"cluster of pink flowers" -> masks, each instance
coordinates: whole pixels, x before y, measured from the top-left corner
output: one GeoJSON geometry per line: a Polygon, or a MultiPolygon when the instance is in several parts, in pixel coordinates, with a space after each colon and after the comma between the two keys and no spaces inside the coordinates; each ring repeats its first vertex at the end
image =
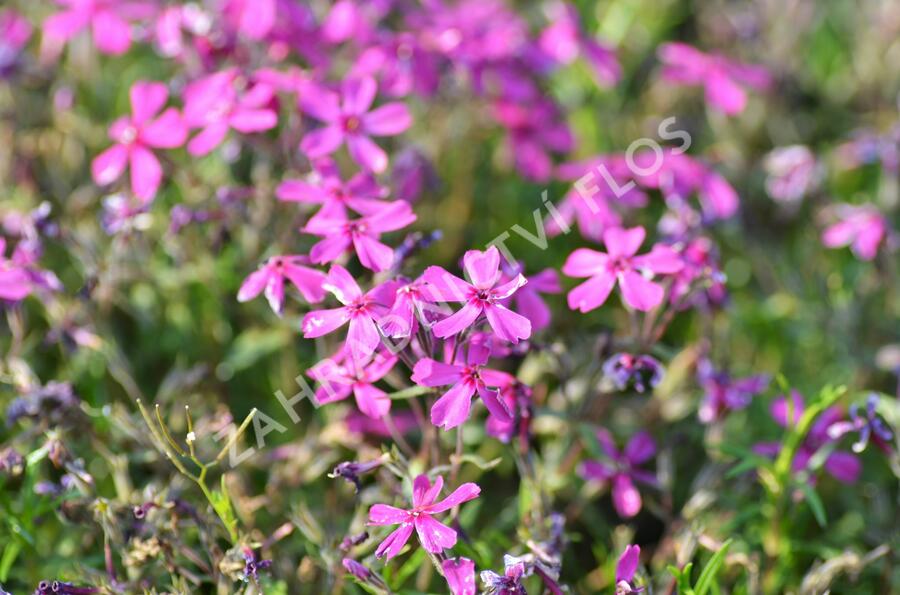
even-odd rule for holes
{"type": "MultiPolygon", "coordinates": [[[[281,317],[295,292],[317,309],[306,310],[299,329],[305,339],[340,338],[326,343],[333,354],[306,371],[317,384],[317,405],[347,401],[352,394],[356,408],[347,419],[383,435],[404,431],[418,423],[395,413],[384,380],[390,375],[430,396],[429,423],[447,432],[482,414],[488,435],[528,444],[533,403],[531,388],[508,371],[552,323],[545,296],[565,291],[556,269],[527,274],[521,262],[506,262],[497,246],[466,251],[461,260],[462,277],[437,265],[410,271],[404,246],[394,247],[392,235],[418,222],[412,205],[427,176],[427,157],[404,163],[400,149],[419,113],[416,100],[433,96],[444,86],[467,81],[469,94],[482,100],[485,117],[503,130],[505,160],[529,180],[575,182],[546,223],[551,238],[576,225],[587,247],[575,248],[561,266],[562,275],[581,280],[566,293],[569,309],[586,315],[608,304],[614,288],[636,323],[636,353],[619,353],[603,368],[619,391],[634,386],[639,393],[658,384],[663,365],[646,354],[675,314],[694,306],[713,307],[724,301],[724,285],[708,226],[738,214],[738,193],[712,164],[677,149],[599,155],[586,160],[562,162],[577,146],[563,108],[544,91],[549,74],[580,59],[586,61],[599,85],[615,85],[622,74],[614,49],[585,30],[572,3],[553,2],[538,30],[501,0],[432,1],[401,8],[393,3],[338,0],[320,20],[307,5],[277,0],[219,0],[215,10],[193,4],[165,7],[150,1],[63,0],[61,10],[43,22],[44,43],[52,54],[86,31],[100,53],[115,55],[127,52],[135,42],[145,42],[182,69],[186,77],[169,84],[139,80],[129,87],[130,113],[114,120],[107,133],[113,144],[95,156],[90,170],[96,185],[115,188],[125,197],[108,202],[126,219],[150,208],[179,149],[198,159],[230,145],[264,146],[275,137],[287,141],[292,171],[276,186],[277,208],[304,216],[299,238],[316,237],[308,251],[272,247],[258,269],[247,274],[235,297],[243,303],[262,295],[281,317]],[[656,193],[666,209],[657,231],[634,223],[656,193]],[[582,176],[599,168],[606,173],[587,188],[582,176]],[[487,413],[472,406],[477,396],[487,413]]],[[[414,531],[427,552],[441,557],[457,543],[457,531],[433,518],[479,496],[480,487],[467,482],[442,499],[443,478],[420,474],[412,480],[411,509],[376,504],[369,509],[370,526],[400,525],[377,546],[376,557],[397,557],[414,531]]],[[[746,108],[747,88],[763,92],[773,84],[767,70],[674,42],[659,48],[663,81],[703,86],[710,107],[731,116],[746,108]]],[[[637,485],[657,486],[655,474],[645,468],[657,454],[656,443],[647,431],[637,431],[620,451],[609,431],[596,432],[602,459],[582,461],[581,477],[608,486],[616,512],[625,519],[640,514],[643,499],[637,485]]],[[[873,206],[841,207],[821,238],[827,247],[849,246],[860,259],[871,260],[888,241],[889,225],[873,206]]],[[[709,424],[742,407],[767,384],[760,376],[735,381],[706,361],[698,372],[705,394],[700,419],[709,424]]],[[[42,287],[52,289],[56,280],[36,267],[36,255],[23,241],[9,258],[0,237],[0,300],[18,301],[42,287]]],[[[775,156],[770,192],[781,200],[794,201],[815,185],[815,165],[803,151],[775,156]]],[[[549,585],[556,579],[541,566],[511,559],[503,574],[481,574],[492,593],[518,593],[522,577],[534,571],[549,585]]],[[[453,593],[475,593],[473,561],[445,558],[441,567],[453,593]]],[[[31,30],[5,13],[0,16],[0,53],[17,51],[27,40],[31,30]]],[[[630,545],[620,560],[616,581],[621,592],[632,592],[641,549],[630,545]]],[[[854,456],[831,452],[825,467],[841,481],[852,481],[860,472],[854,456]]],[[[795,466],[799,471],[831,439],[824,421],[801,447],[795,466]]],[[[781,425],[794,424],[779,401],[772,413],[781,425]]],[[[344,564],[353,575],[366,576],[366,568],[349,558],[344,564]]],[[[779,446],[767,444],[757,450],[771,455],[779,446]]]]}

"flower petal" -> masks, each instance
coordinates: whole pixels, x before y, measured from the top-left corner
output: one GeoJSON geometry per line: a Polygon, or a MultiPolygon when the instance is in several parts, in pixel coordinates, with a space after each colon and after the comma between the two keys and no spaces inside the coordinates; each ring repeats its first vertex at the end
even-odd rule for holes
{"type": "Polygon", "coordinates": [[[476,483],[469,482],[461,485],[448,496],[444,499],[432,505],[427,507],[428,513],[439,513],[450,509],[463,503],[477,498],[481,492],[480,488],[476,483]]]}
{"type": "Polygon", "coordinates": [[[420,514],[414,521],[415,527],[421,543],[426,551],[433,553],[440,553],[445,549],[451,548],[456,544],[457,538],[457,532],[437,521],[427,514],[420,514]]]}
{"type": "Polygon", "coordinates": [[[458,383],[453,386],[437,400],[431,408],[430,417],[433,424],[446,430],[453,428],[465,422],[469,415],[474,388],[465,383],[458,383]]]}
{"type": "Polygon", "coordinates": [[[619,275],[619,283],[623,298],[628,305],[637,310],[646,312],[655,308],[661,304],[664,298],[665,290],[658,284],[648,280],[638,273],[634,271],[626,271],[619,275]]]}

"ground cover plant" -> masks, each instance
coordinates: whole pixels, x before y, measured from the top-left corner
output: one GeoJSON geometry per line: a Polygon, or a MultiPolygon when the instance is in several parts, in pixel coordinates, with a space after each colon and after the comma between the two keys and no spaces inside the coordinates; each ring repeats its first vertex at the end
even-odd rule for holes
{"type": "Polygon", "coordinates": [[[549,593],[890,593],[900,591],[897,557],[900,397],[900,122],[900,6],[887,0],[756,2],[661,0],[336,0],[11,0],[0,6],[0,466],[0,593],[371,593],[533,594],[549,593]]]}

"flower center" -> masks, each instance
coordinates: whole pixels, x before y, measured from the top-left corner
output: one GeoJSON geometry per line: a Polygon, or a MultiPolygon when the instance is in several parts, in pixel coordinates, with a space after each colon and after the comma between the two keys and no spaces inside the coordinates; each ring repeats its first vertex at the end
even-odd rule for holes
{"type": "Polygon", "coordinates": [[[354,115],[346,116],[343,121],[343,127],[346,132],[351,133],[355,132],[359,130],[361,126],[361,121],[359,117],[354,115]]]}

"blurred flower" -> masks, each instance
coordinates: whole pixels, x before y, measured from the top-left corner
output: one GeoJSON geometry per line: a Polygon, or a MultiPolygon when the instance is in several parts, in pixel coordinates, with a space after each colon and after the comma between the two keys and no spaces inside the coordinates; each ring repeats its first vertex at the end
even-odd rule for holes
{"type": "Polygon", "coordinates": [[[603,461],[584,461],[578,473],[586,480],[598,480],[611,482],[613,503],[618,514],[626,518],[635,516],[643,506],[640,494],[635,486],[634,480],[650,485],[656,485],[656,480],[653,474],[637,467],[652,458],[656,452],[655,443],[647,432],[641,431],[630,439],[623,451],[619,451],[609,431],[600,428],[596,435],[601,448],[607,459],[603,461]]]}
{"type": "Polygon", "coordinates": [[[621,77],[621,67],[616,58],[615,51],[608,46],[593,39],[584,32],[576,7],[568,2],[553,2],[548,8],[549,25],[542,31],[538,39],[538,46],[547,55],[561,64],[570,64],[580,55],[587,61],[593,72],[595,79],[599,85],[608,86],[616,84],[621,77]]]}
{"type": "Polygon", "coordinates": [[[423,319],[426,315],[428,305],[433,303],[430,286],[421,279],[402,284],[397,289],[392,309],[378,321],[379,327],[386,337],[395,338],[402,338],[411,336],[417,329],[418,320],[423,319]]]}
{"type": "Polygon", "coordinates": [[[394,97],[402,97],[414,92],[423,96],[431,96],[437,91],[440,81],[441,56],[420,41],[419,36],[412,32],[402,32],[398,33],[380,32],[379,39],[367,46],[356,59],[350,72],[351,78],[380,75],[380,82],[385,94],[394,97]]]}
{"type": "Polygon", "coordinates": [[[34,595],[87,595],[101,592],[99,588],[91,587],[77,587],[69,583],[58,581],[41,581],[34,592],[34,595]]]}
{"type": "Polygon", "coordinates": [[[632,582],[640,562],[640,547],[637,545],[628,545],[625,549],[617,562],[615,582],[616,582],[616,595],[626,595],[643,591],[643,587],[636,588],[632,586],[632,582]]]}
{"type": "Polygon", "coordinates": [[[862,260],[870,260],[874,259],[883,241],[887,238],[889,229],[887,221],[877,208],[871,205],[856,206],[844,204],[836,206],[836,214],[840,220],[825,229],[822,235],[822,243],[829,248],[849,246],[856,257],[862,260]]]}
{"type": "Polygon", "coordinates": [[[175,148],[183,145],[187,137],[187,129],[177,109],[171,107],[159,114],[168,99],[168,90],[163,83],[139,81],[131,87],[130,96],[132,115],[120,118],[111,125],[108,136],[116,143],[92,161],[92,175],[98,185],[107,185],[119,178],[126,166],[130,164],[132,192],[145,203],[153,199],[161,182],[162,176],[162,167],[150,148],[175,148]]]}
{"type": "MultiPolygon", "coordinates": [[[[541,296],[540,293],[556,294],[561,293],[562,289],[557,272],[553,269],[548,268],[534,275],[526,277],[526,284],[519,288],[511,299],[515,303],[517,311],[528,319],[531,323],[533,332],[546,328],[551,323],[551,312],[549,307],[541,296]]],[[[511,267],[508,263],[504,263],[503,269],[504,277],[508,280],[514,279],[519,274],[524,273],[524,264],[520,262],[515,267],[511,267]]]]}
{"type": "Polygon", "coordinates": [[[245,546],[242,549],[245,564],[242,575],[244,581],[252,581],[257,584],[259,580],[259,571],[270,567],[273,561],[266,559],[262,560],[258,558],[255,552],[250,548],[245,546]]]}
{"type": "Polygon", "coordinates": [[[433,191],[439,186],[439,179],[433,163],[420,151],[411,147],[407,147],[400,152],[395,159],[391,174],[391,178],[394,188],[394,194],[397,200],[401,200],[412,203],[416,202],[424,192],[433,191]]]}
{"type": "Polygon", "coordinates": [[[370,77],[344,80],[340,94],[310,85],[300,97],[300,107],[314,118],[323,122],[327,125],[305,135],[301,142],[300,148],[311,160],[328,155],[337,150],[341,144],[346,143],[351,156],[358,164],[372,172],[381,173],[387,168],[388,160],[387,154],[372,141],[370,136],[395,136],[408,129],[412,123],[411,115],[405,105],[399,102],[386,104],[370,111],[377,92],[377,83],[370,77]]]}
{"type": "Polygon", "coordinates": [[[434,404],[431,410],[431,423],[446,430],[460,425],[469,418],[472,397],[477,393],[493,416],[502,421],[510,422],[511,418],[504,405],[500,402],[498,392],[495,387],[505,386],[513,382],[513,377],[504,372],[483,368],[489,358],[490,351],[487,347],[470,343],[465,365],[453,363],[441,363],[429,358],[420,359],[415,365],[411,380],[417,384],[432,387],[451,386],[434,404]]]}
{"type": "Polygon", "coordinates": [[[153,3],[127,0],[59,0],[59,3],[66,7],[63,11],[54,14],[44,21],[43,30],[45,37],[55,44],[64,44],[90,25],[94,44],[100,52],[113,55],[123,54],[129,49],[131,42],[131,26],[128,20],[145,19],[156,9],[153,3]]]}
{"type": "Polygon", "coordinates": [[[697,379],[704,391],[704,398],[698,412],[700,421],[704,423],[709,423],[722,419],[728,412],[743,409],[748,406],[753,396],[765,391],[769,383],[769,378],[763,374],[740,379],[734,379],[725,371],[716,370],[710,360],[704,358],[697,366],[697,379]]]}
{"type": "Polygon", "coordinates": [[[32,293],[33,289],[28,271],[13,260],[8,260],[4,257],[6,245],[6,240],[0,236],[0,300],[18,301],[23,299],[32,293]]]}
{"type": "Polygon", "coordinates": [[[505,410],[503,415],[497,416],[490,412],[485,424],[485,429],[488,434],[505,443],[510,442],[514,435],[518,434],[522,451],[526,449],[530,439],[531,423],[533,415],[532,392],[531,388],[513,378],[512,381],[499,387],[499,399],[505,410]]]}
{"type": "Polygon", "coordinates": [[[275,127],[278,121],[277,113],[269,106],[275,95],[274,88],[264,83],[249,84],[234,67],[202,78],[189,84],[184,92],[184,122],[191,128],[202,128],[201,132],[188,142],[187,149],[191,155],[200,156],[207,154],[224,140],[230,128],[246,134],[268,130],[275,127]]]}
{"type": "Polygon", "coordinates": [[[664,66],[662,75],[667,81],[688,85],[704,85],[707,103],[712,107],[728,115],[734,115],[742,112],[746,104],[746,95],[741,85],[760,91],[766,90],[771,85],[771,77],[765,68],[735,61],[716,54],[706,54],[686,44],[680,43],[665,43],[658,49],[658,55],[664,66]]]}
{"type": "Polygon", "coordinates": [[[528,595],[523,584],[522,586],[522,581],[528,574],[528,568],[525,563],[521,560],[509,555],[504,555],[504,574],[500,575],[490,570],[481,571],[480,577],[485,589],[485,593],[489,595],[528,595]]]}
{"type": "Polygon", "coordinates": [[[861,415],[859,403],[855,403],[849,408],[850,420],[838,422],[828,427],[828,437],[836,440],[849,433],[858,433],[858,438],[852,445],[853,451],[859,453],[865,449],[871,438],[879,448],[886,452],[890,451],[890,442],[893,438],[893,434],[887,425],[878,415],[876,410],[879,399],[878,394],[872,393],[867,397],[865,412],[861,415]]]}
{"type": "Polygon", "coordinates": [[[659,361],[648,355],[634,355],[626,353],[617,353],[603,363],[602,369],[604,376],[612,382],[616,389],[620,391],[633,387],[636,392],[641,393],[652,391],[662,379],[665,369],[659,361]]]}
{"type": "Polygon", "coordinates": [[[257,297],[263,290],[270,306],[275,313],[281,316],[283,311],[284,295],[284,284],[286,279],[299,290],[307,302],[314,303],[321,302],[325,295],[324,284],[327,276],[320,271],[304,266],[309,261],[305,256],[297,255],[272,256],[256,271],[250,274],[244,281],[239,290],[237,297],[238,302],[245,302],[257,297]]]}
{"type": "Polygon", "coordinates": [[[13,9],[2,9],[0,13],[0,79],[8,77],[15,71],[20,59],[21,54],[32,34],[32,27],[28,21],[13,9]]]}
{"type": "Polygon", "coordinates": [[[576,249],[566,260],[561,272],[572,277],[589,277],[589,279],[568,293],[569,308],[585,313],[603,305],[618,281],[625,304],[637,310],[650,311],[662,303],[665,291],[661,285],[647,279],[643,273],[668,274],[679,272],[683,265],[679,256],[671,247],[657,243],[648,254],[634,256],[646,237],[644,227],[628,228],[616,228],[604,230],[603,237],[608,254],[585,248],[576,249]]]}
{"type": "Polygon", "coordinates": [[[480,493],[480,489],[475,483],[466,483],[460,486],[444,499],[436,502],[443,486],[443,478],[438,475],[433,486],[426,475],[420,475],[415,478],[413,486],[413,508],[409,511],[382,504],[377,504],[371,507],[369,513],[369,525],[393,525],[400,524],[400,527],[390,534],[376,549],[376,557],[386,556],[387,560],[397,555],[406,543],[415,528],[421,542],[426,551],[436,554],[453,547],[457,540],[457,532],[435,520],[432,515],[445,511],[477,497],[480,493]]]}
{"type": "Polygon", "coordinates": [[[822,169],[815,156],[807,147],[800,145],[793,145],[774,149],[765,157],[764,166],[767,173],[766,184],[766,189],[770,197],[778,201],[789,203],[795,203],[801,200],[818,186],[822,177],[822,169]]]}
{"type": "Polygon", "coordinates": [[[704,305],[713,307],[720,306],[727,300],[726,278],[719,265],[714,243],[707,237],[700,236],[693,238],[683,245],[681,251],[684,267],[674,277],[669,301],[683,309],[698,305],[704,305]]]}
{"type": "Polygon", "coordinates": [[[447,580],[451,595],[476,595],[475,574],[475,565],[473,561],[467,558],[459,557],[460,558],[447,559],[443,561],[441,565],[445,579],[447,580]]]}
{"type": "Polygon", "coordinates": [[[43,420],[50,426],[56,425],[80,413],[81,400],[75,395],[72,385],[66,382],[51,381],[45,385],[31,388],[22,395],[11,401],[6,410],[6,426],[11,426],[21,419],[43,420]]]}
{"type": "Polygon", "coordinates": [[[226,20],[234,31],[252,40],[258,41],[264,39],[272,29],[276,22],[277,12],[277,0],[221,0],[221,11],[226,20]]]}
{"type": "Polygon", "coordinates": [[[350,558],[343,558],[342,564],[347,571],[349,573],[359,580],[364,582],[371,578],[373,574],[368,568],[356,561],[350,558]]]}
{"type": "MultiPolygon", "coordinates": [[[[831,407],[820,414],[797,449],[791,468],[795,473],[810,471],[809,464],[818,451],[833,442],[831,427],[843,421],[843,412],[837,407],[831,407]]],[[[824,469],[837,480],[846,483],[855,483],[861,472],[861,463],[856,456],[848,452],[834,450],[830,452],[824,462],[824,469]]],[[[770,407],[770,413],[777,424],[785,428],[795,426],[805,411],[803,396],[797,391],[791,391],[790,400],[782,396],[776,399],[770,407]]],[[[765,456],[776,457],[781,450],[783,444],[775,442],[757,443],[752,450],[765,456]]]]}
{"type": "Polygon", "coordinates": [[[496,101],[493,105],[492,113],[495,119],[507,129],[507,144],[509,153],[512,157],[519,172],[530,180],[542,182],[549,180],[553,172],[553,165],[551,153],[566,153],[574,146],[574,138],[558,107],[548,99],[532,103],[524,104],[507,101],[496,101]]]}
{"type": "Polygon", "coordinates": [[[494,332],[500,339],[514,343],[531,335],[531,323],[527,318],[510,310],[502,305],[502,301],[510,297],[528,281],[520,274],[510,281],[500,284],[500,254],[495,245],[485,251],[471,250],[466,252],[463,258],[463,265],[471,284],[451,274],[439,266],[429,266],[422,277],[431,287],[430,291],[437,302],[466,302],[462,309],[434,325],[432,329],[436,337],[444,338],[456,335],[473,325],[483,312],[494,332]]]}

